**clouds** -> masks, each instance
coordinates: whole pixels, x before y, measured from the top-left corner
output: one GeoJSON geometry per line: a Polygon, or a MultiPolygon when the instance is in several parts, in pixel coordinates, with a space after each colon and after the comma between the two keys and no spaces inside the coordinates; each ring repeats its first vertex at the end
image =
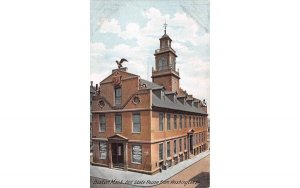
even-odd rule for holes
{"type": "Polygon", "coordinates": [[[115,17],[107,19],[103,18],[98,19],[103,21],[98,22],[99,31],[94,37],[99,37],[100,42],[91,43],[91,80],[98,82],[110,74],[112,69],[116,68],[115,60],[125,57],[128,61],[123,65],[128,67],[129,71],[140,76],[145,79],[151,80],[152,67],[155,65],[154,50],[159,48],[159,39],[163,34],[163,25],[166,19],[168,25],[167,30],[167,34],[173,39],[172,46],[178,55],[177,62],[177,66],[180,70],[180,74],[181,78],[180,82],[183,88],[196,97],[201,98],[205,98],[209,101],[209,34],[204,28],[188,15],[180,10],[173,12],[173,14],[164,14],[157,8],[151,7],[132,14],[135,18],[127,22],[120,22],[121,18],[115,17]],[[133,22],[139,17],[144,22],[133,22]],[[109,45],[109,41],[114,41],[114,45],[109,45]]]}
{"type": "Polygon", "coordinates": [[[162,35],[163,23],[164,25],[165,21],[169,19],[169,15],[162,15],[160,11],[158,9],[154,8],[151,8],[147,10],[142,12],[142,15],[148,20],[145,27],[141,31],[145,34],[143,35],[155,37],[160,36],[162,35]]]}
{"type": "Polygon", "coordinates": [[[103,33],[119,33],[121,30],[120,26],[117,20],[116,19],[113,19],[109,20],[104,20],[101,24],[101,22],[97,24],[100,25],[100,32],[103,33]]]}
{"type": "Polygon", "coordinates": [[[104,44],[102,43],[91,43],[90,46],[90,55],[93,56],[101,56],[105,55],[102,53],[104,52],[106,48],[104,44]]]}
{"type": "Polygon", "coordinates": [[[134,23],[129,23],[128,25],[127,23],[126,30],[124,32],[120,32],[119,35],[121,38],[126,39],[138,39],[140,36],[140,26],[138,24],[134,23]]]}

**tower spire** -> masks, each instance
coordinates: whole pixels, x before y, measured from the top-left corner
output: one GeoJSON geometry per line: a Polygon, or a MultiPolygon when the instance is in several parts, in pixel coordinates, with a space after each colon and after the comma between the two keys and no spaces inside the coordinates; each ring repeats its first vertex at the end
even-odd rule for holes
{"type": "Polygon", "coordinates": [[[167,28],[166,19],[164,25],[163,23],[164,30],[164,34],[166,34],[166,26],[167,28]]]}

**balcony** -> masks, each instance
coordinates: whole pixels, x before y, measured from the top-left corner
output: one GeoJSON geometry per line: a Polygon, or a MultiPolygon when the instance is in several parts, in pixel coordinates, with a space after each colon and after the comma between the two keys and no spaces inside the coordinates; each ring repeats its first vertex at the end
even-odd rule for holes
{"type": "Polygon", "coordinates": [[[176,56],[176,52],[170,47],[166,47],[168,48],[162,48],[155,50],[155,54],[161,53],[165,52],[170,51],[174,53],[176,56]]]}
{"type": "Polygon", "coordinates": [[[179,69],[178,72],[174,70],[171,68],[166,68],[162,70],[155,70],[153,67],[152,69],[152,74],[153,76],[167,74],[168,73],[172,73],[179,77],[179,69]]]}

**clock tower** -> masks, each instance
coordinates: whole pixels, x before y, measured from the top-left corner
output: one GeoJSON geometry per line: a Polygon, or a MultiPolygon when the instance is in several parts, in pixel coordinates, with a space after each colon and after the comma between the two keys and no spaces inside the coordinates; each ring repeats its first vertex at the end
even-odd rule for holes
{"type": "Polygon", "coordinates": [[[156,83],[160,85],[163,85],[167,91],[170,91],[175,92],[175,91],[179,92],[179,71],[176,71],[176,60],[177,56],[175,51],[173,50],[171,46],[172,40],[166,33],[166,28],[167,24],[165,22],[164,26],[165,30],[164,31],[164,35],[159,39],[160,41],[160,48],[156,50],[154,54],[155,58],[155,66],[152,70],[152,82],[156,83]]]}

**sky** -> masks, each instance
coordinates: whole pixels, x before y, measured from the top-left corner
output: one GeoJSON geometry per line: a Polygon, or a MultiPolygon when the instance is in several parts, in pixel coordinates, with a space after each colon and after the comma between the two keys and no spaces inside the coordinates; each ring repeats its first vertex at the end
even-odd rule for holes
{"type": "Polygon", "coordinates": [[[176,0],[162,0],[158,1],[152,0],[145,0],[141,1],[135,0],[122,0],[118,1],[100,0],[91,0],[90,9],[91,9],[90,22],[90,69],[91,73],[90,78],[95,84],[98,83],[111,74],[111,70],[117,68],[115,61],[124,58],[129,61],[122,64],[128,68],[128,72],[139,75],[142,78],[151,81],[152,68],[155,64],[154,51],[159,48],[159,39],[164,33],[163,23],[167,22],[167,33],[172,40],[172,47],[177,53],[176,67],[179,68],[180,78],[180,86],[190,94],[199,99],[207,101],[209,111],[210,102],[209,95],[210,72],[209,69],[210,61],[209,0],[188,0],[184,1],[176,0]]]}

